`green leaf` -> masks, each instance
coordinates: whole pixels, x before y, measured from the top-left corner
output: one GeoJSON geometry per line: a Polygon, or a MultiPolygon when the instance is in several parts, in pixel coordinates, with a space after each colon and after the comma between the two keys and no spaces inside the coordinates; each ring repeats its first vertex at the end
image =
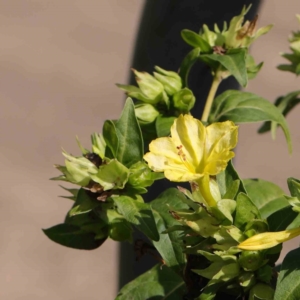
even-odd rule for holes
{"type": "Polygon", "coordinates": [[[151,206],[153,210],[157,226],[158,231],[160,235],[159,241],[155,242],[154,241],[154,245],[164,260],[167,266],[171,268],[178,273],[182,272],[183,267],[185,263],[185,256],[183,252],[183,248],[181,246],[178,242],[180,239],[181,234],[180,231],[176,231],[165,233],[161,233],[169,228],[176,225],[181,225],[173,218],[169,212],[170,207],[177,210],[183,209],[187,209],[188,207],[184,202],[185,196],[176,189],[175,188],[171,188],[162,193],[158,198],[151,202],[151,206]]]}
{"type": "Polygon", "coordinates": [[[254,219],[260,219],[260,214],[258,209],[255,205],[247,195],[243,193],[241,193],[237,196],[236,213],[234,224],[236,227],[240,228],[244,225],[250,221],[254,219]]]}
{"type": "Polygon", "coordinates": [[[106,238],[100,239],[95,239],[96,235],[94,233],[86,231],[77,226],[72,225],[68,224],[60,224],[47,229],[43,229],[44,233],[53,241],[64,246],[77,249],[81,249],[90,250],[98,248],[102,244],[103,244],[106,238]]]}
{"type": "MultiPolygon", "coordinates": [[[[300,103],[300,98],[297,97],[300,95],[300,91],[296,91],[288,94],[284,96],[282,96],[276,99],[275,104],[284,116],[288,116],[287,115],[294,107],[300,103]]],[[[276,122],[267,121],[260,127],[258,131],[259,133],[263,133],[268,131],[272,129],[272,130],[276,130],[277,124],[276,122]]]]}
{"type": "Polygon", "coordinates": [[[147,299],[156,300],[164,299],[173,300],[181,300],[183,296],[184,292],[184,282],[181,277],[176,274],[168,268],[164,266],[156,265],[152,269],[141,275],[123,287],[115,300],[143,300],[147,299]]]}
{"type": "Polygon", "coordinates": [[[187,54],[185,58],[183,60],[180,67],[179,74],[182,80],[183,84],[182,88],[187,87],[188,87],[188,79],[189,73],[192,67],[198,59],[200,51],[200,49],[199,48],[195,48],[187,54]]]}
{"type": "Polygon", "coordinates": [[[273,183],[260,179],[248,179],[243,181],[248,194],[252,201],[256,206],[258,208],[263,219],[265,219],[277,211],[285,207],[289,206],[289,203],[284,196],[284,191],[279,187],[273,183]]]}
{"type": "Polygon", "coordinates": [[[206,53],[208,53],[212,51],[212,48],[209,43],[205,40],[198,34],[190,30],[186,29],[185,29],[181,31],[181,36],[185,42],[195,48],[200,48],[201,52],[206,53]]]}
{"type": "Polygon", "coordinates": [[[75,203],[74,204],[72,209],[70,210],[69,215],[70,217],[74,216],[78,214],[86,213],[90,211],[98,206],[100,206],[101,203],[95,199],[94,199],[89,195],[87,190],[81,188],[78,192],[75,203]]]}
{"type": "Polygon", "coordinates": [[[174,117],[166,117],[161,115],[157,117],[155,125],[156,127],[157,137],[162,137],[169,136],[170,134],[170,129],[176,118],[174,117]]]}
{"type": "Polygon", "coordinates": [[[123,195],[119,196],[116,195],[111,197],[116,205],[118,209],[119,213],[123,215],[127,221],[134,225],[150,239],[154,241],[159,241],[159,234],[157,229],[155,220],[150,205],[145,203],[140,202],[128,196],[123,195]]]}
{"type": "Polygon", "coordinates": [[[290,153],[292,150],[291,139],[289,130],[285,118],[277,108],[267,100],[256,95],[251,93],[232,90],[228,90],[220,95],[214,100],[214,104],[212,110],[209,120],[210,123],[225,121],[230,120],[236,123],[248,123],[264,121],[273,121],[279,124],[282,128],[284,132],[287,142],[290,153]]]}
{"type": "Polygon", "coordinates": [[[291,177],[290,179],[289,177],[287,181],[289,189],[291,194],[291,196],[296,197],[299,199],[300,199],[300,181],[298,179],[294,178],[291,177]]]}
{"type": "Polygon", "coordinates": [[[240,192],[247,194],[243,182],[240,178],[237,172],[234,168],[232,161],[230,161],[224,171],[220,173],[216,176],[222,199],[235,199],[236,195],[240,192]]]}
{"type": "Polygon", "coordinates": [[[300,271],[299,267],[300,263],[300,248],[294,250],[289,252],[284,259],[281,268],[277,282],[277,286],[276,288],[274,300],[285,300],[300,299],[300,271]]]}
{"type": "MultiPolygon", "coordinates": [[[[214,54],[207,54],[201,55],[200,54],[199,59],[204,61],[205,63],[209,63],[209,61],[216,62],[220,63],[225,70],[229,71],[230,74],[234,76],[241,86],[245,87],[247,85],[248,81],[247,71],[246,64],[247,49],[243,48],[238,48],[240,49],[229,49],[224,55],[214,54]]],[[[213,63],[212,67],[214,68],[215,64],[213,63]]]]}
{"type": "Polygon", "coordinates": [[[144,152],[143,145],[143,140],[141,130],[135,115],[135,111],[133,102],[129,97],[126,102],[120,118],[115,124],[116,131],[119,143],[116,154],[116,158],[122,163],[129,168],[133,164],[143,159],[144,152]]]}
{"type": "Polygon", "coordinates": [[[281,209],[275,212],[267,218],[267,221],[269,225],[270,231],[274,232],[278,231],[282,231],[287,229],[289,225],[291,225],[295,219],[298,215],[298,213],[294,212],[291,206],[289,206],[281,209]]]}
{"type": "Polygon", "coordinates": [[[116,129],[114,122],[110,120],[106,120],[103,125],[103,137],[105,141],[107,146],[105,150],[105,156],[109,158],[114,158],[116,157],[119,144],[119,141],[117,136],[116,129]]]}

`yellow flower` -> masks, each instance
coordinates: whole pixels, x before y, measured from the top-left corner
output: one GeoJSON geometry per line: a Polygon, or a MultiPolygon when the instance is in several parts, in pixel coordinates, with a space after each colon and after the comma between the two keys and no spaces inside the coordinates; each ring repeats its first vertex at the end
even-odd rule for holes
{"type": "Polygon", "coordinates": [[[267,232],[255,235],[239,244],[237,248],[244,250],[261,250],[270,248],[289,240],[292,239],[297,236],[300,235],[300,228],[294,228],[296,229],[291,229],[283,231],[277,232],[267,232]]]}
{"type": "Polygon", "coordinates": [[[172,181],[179,182],[194,181],[208,175],[216,175],[225,169],[229,160],[234,157],[234,153],[230,150],[236,146],[237,142],[238,128],[233,122],[229,121],[218,123],[214,123],[206,127],[198,120],[189,115],[180,115],[174,122],[171,128],[171,137],[165,137],[159,138],[151,142],[149,146],[150,151],[144,155],[144,159],[148,162],[149,167],[156,172],[164,172],[166,178],[172,181]]]}

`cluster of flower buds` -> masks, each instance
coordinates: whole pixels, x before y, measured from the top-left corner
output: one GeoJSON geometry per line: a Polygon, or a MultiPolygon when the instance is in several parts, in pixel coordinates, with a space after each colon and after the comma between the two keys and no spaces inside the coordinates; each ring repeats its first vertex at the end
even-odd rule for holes
{"type": "Polygon", "coordinates": [[[170,116],[177,116],[181,113],[188,113],[193,107],[195,103],[195,98],[192,91],[187,88],[182,88],[182,79],[176,72],[168,71],[156,66],[153,75],[145,72],[140,72],[136,70],[132,69],[136,77],[136,80],[138,87],[130,85],[126,85],[116,84],[119,88],[125,91],[128,96],[138,100],[135,104],[136,115],[141,125],[149,124],[155,121],[160,114],[170,116]]]}
{"type": "Polygon", "coordinates": [[[64,174],[61,175],[52,179],[66,181],[80,186],[99,194],[99,198],[102,198],[102,193],[109,191],[126,189],[127,190],[133,190],[138,194],[147,192],[146,187],[147,187],[153,184],[153,174],[145,162],[141,161],[134,164],[128,168],[115,158],[109,158],[105,157],[106,142],[101,134],[94,133],[91,138],[92,140],[92,152],[82,147],[78,140],[78,143],[82,152],[82,156],[76,157],[63,150],[63,154],[66,159],[65,162],[65,166],[59,165],[55,165],[56,168],[64,174]]]}
{"type": "Polygon", "coordinates": [[[256,39],[262,35],[267,33],[272,27],[272,25],[269,25],[256,30],[257,16],[251,21],[244,22],[244,17],[248,12],[251,7],[251,4],[248,8],[244,7],[239,15],[232,18],[229,25],[229,27],[225,21],[222,31],[215,23],[214,30],[210,30],[207,25],[203,25],[203,27],[199,34],[193,32],[185,29],[182,33],[184,40],[192,46],[200,48],[201,53],[214,53],[223,54],[229,49],[248,48],[256,39]]]}
{"type": "MultiPolygon", "coordinates": [[[[278,69],[291,72],[299,76],[300,72],[300,31],[296,31],[298,32],[293,32],[292,36],[289,38],[290,48],[292,52],[293,53],[282,53],[282,56],[290,62],[290,64],[283,64],[278,66],[278,69]]],[[[297,18],[300,24],[300,15],[296,15],[297,18]]]]}

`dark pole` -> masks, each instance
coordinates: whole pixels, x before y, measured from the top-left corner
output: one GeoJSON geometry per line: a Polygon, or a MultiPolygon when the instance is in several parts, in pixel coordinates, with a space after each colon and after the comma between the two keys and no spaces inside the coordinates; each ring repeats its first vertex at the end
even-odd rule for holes
{"type": "MultiPolygon", "coordinates": [[[[230,0],[226,1],[222,0],[147,0],[145,4],[140,21],[132,63],[132,67],[140,71],[144,71],[152,73],[155,64],[165,69],[170,70],[177,71],[181,62],[185,56],[191,49],[181,38],[180,33],[181,29],[189,29],[198,32],[202,25],[207,24],[211,29],[215,22],[222,28],[224,20],[229,22],[231,18],[241,12],[243,5],[248,5],[252,3],[251,9],[247,16],[249,20],[253,19],[257,12],[261,1],[257,0],[230,0]]],[[[120,288],[124,285],[149,269],[157,262],[149,256],[144,257],[138,262],[135,261],[135,257],[132,244],[122,243],[120,249],[120,255],[119,286],[120,288]]],[[[196,97],[197,101],[192,113],[196,117],[200,118],[210,86],[212,78],[209,69],[199,62],[191,71],[190,87],[193,91],[196,97]]],[[[169,182],[163,180],[158,182],[150,188],[145,200],[150,201],[156,198],[162,191],[171,186],[169,182]]],[[[218,93],[220,93],[228,89],[239,89],[237,82],[231,76],[221,84],[218,93]]],[[[136,84],[131,73],[130,84],[136,84]]],[[[142,237],[139,233],[135,233],[134,239],[142,237]]]]}

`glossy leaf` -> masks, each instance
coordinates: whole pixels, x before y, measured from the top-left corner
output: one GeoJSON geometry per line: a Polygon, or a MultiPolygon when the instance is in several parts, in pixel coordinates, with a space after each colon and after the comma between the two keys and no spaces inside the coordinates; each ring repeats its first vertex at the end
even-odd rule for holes
{"type": "MultiPolygon", "coordinates": [[[[284,96],[277,98],[275,102],[275,106],[279,109],[284,116],[288,116],[287,115],[294,107],[300,103],[300,101],[299,94],[300,96],[300,91],[295,91],[284,96]]],[[[276,122],[267,121],[260,127],[258,131],[259,133],[263,133],[271,130],[275,131],[277,126],[276,122]]]]}
{"type": "Polygon", "coordinates": [[[170,134],[170,129],[176,118],[174,117],[166,117],[161,115],[157,117],[155,126],[156,126],[157,137],[162,137],[169,136],[170,134]]]}
{"type": "Polygon", "coordinates": [[[123,287],[115,300],[143,300],[147,299],[156,300],[162,299],[171,300],[179,300],[183,299],[184,289],[184,283],[181,277],[176,274],[170,269],[165,266],[156,265],[150,270],[141,275],[123,287]]]}
{"type": "Polygon", "coordinates": [[[43,230],[47,237],[51,239],[51,240],[64,246],[77,249],[81,249],[90,250],[98,248],[107,238],[99,239],[95,239],[96,235],[94,233],[82,230],[80,227],[74,225],[66,224],[60,224],[43,230]]]}
{"type": "Polygon", "coordinates": [[[160,235],[159,241],[155,242],[154,241],[154,245],[164,260],[167,266],[170,267],[179,273],[182,271],[185,260],[185,256],[183,252],[183,249],[178,242],[180,239],[180,231],[175,231],[166,233],[162,233],[167,229],[175,225],[180,225],[180,223],[173,218],[169,212],[170,208],[175,209],[185,209],[189,207],[184,203],[184,195],[174,188],[171,188],[162,193],[158,198],[151,202],[151,206],[154,212],[156,222],[158,231],[160,235]]]}
{"type": "Polygon", "coordinates": [[[234,225],[239,228],[240,228],[250,221],[251,221],[255,219],[260,219],[260,214],[258,209],[255,205],[247,195],[243,193],[241,193],[237,196],[236,213],[234,225]]]}
{"type": "Polygon", "coordinates": [[[149,204],[143,203],[128,196],[122,196],[112,196],[112,198],[117,207],[120,214],[124,216],[127,221],[134,225],[150,239],[155,241],[159,241],[159,235],[153,213],[149,204]]]}
{"type": "Polygon", "coordinates": [[[279,124],[282,128],[284,132],[288,145],[290,153],[292,149],[290,133],[285,118],[277,108],[267,100],[256,95],[251,93],[231,90],[228,90],[220,95],[215,99],[214,103],[209,120],[210,123],[230,120],[236,123],[248,123],[264,121],[273,121],[279,124]]]}
{"type": "Polygon", "coordinates": [[[281,268],[277,282],[277,286],[276,288],[274,300],[283,300],[300,299],[300,271],[299,267],[300,263],[300,248],[294,250],[289,252],[284,259],[281,268]]]}
{"type": "Polygon", "coordinates": [[[196,48],[194,49],[188,53],[182,62],[180,67],[179,74],[182,80],[183,84],[182,88],[190,86],[189,85],[188,82],[188,79],[189,73],[192,67],[198,59],[200,51],[200,49],[198,48],[196,48]]]}
{"type": "Polygon", "coordinates": [[[236,195],[240,192],[242,192],[246,194],[246,191],[243,182],[240,178],[237,172],[234,168],[232,161],[230,161],[227,166],[225,170],[217,175],[217,182],[221,193],[222,199],[235,199],[236,195]]]}
{"type": "Polygon", "coordinates": [[[258,208],[263,219],[265,219],[277,211],[285,207],[289,206],[289,203],[284,196],[284,193],[282,189],[273,183],[260,179],[248,179],[243,181],[248,194],[252,201],[256,206],[258,208]]]}
{"type": "Polygon", "coordinates": [[[128,167],[137,162],[142,160],[144,153],[143,144],[143,140],[141,130],[135,115],[135,111],[133,102],[129,97],[126,102],[120,118],[115,124],[116,131],[119,143],[116,154],[116,158],[123,164],[128,167]]]}
{"type": "MultiPolygon", "coordinates": [[[[227,51],[224,55],[215,54],[211,54],[199,55],[199,59],[210,65],[209,61],[216,62],[222,65],[223,68],[228,71],[233,76],[234,76],[241,86],[245,87],[247,85],[248,79],[247,73],[246,62],[247,49],[243,48],[237,49],[231,49],[227,51]]],[[[213,63],[211,67],[215,68],[215,63],[213,63]]]]}

